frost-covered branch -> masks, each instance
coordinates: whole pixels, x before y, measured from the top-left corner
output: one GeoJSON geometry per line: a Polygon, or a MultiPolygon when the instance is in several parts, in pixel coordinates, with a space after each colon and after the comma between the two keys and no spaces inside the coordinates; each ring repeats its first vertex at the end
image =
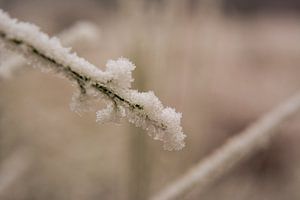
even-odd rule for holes
{"type": "Polygon", "coordinates": [[[151,199],[152,200],[168,200],[181,199],[188,192],[196,186],[198,192],[204,191],[208,186],[221,177],[244,160],[260,150],[266,147],[276,132],[275,129],[286,120],[300,111],[300,92],[299,94],[290,99],[263,117],[236,136],[228,140],[223,146],[218,149],[211,155],[207,157],[202,161],[197,164],[151,199]]]}
{"type": "MultiPolygon", "coordinates": [[[[78,45],[85,46],[90,46],[94,44],[95,42],[99,41],[99,38],[100,32],[96,25],[90,22],[83,21],[79,21],[69,28],[68,28],[57,35],[63,45],[68,46],[74,46],[78,45]]],[[[13,54],[9,54],[0,65],[0,78],[6,79],[11,78],[11,77],[15,72],[16,71],[21,68],[26,64],[26,61],[22,56],[13,54]]]]}
{"type": "Polygon", "coordinates": [[[73,98],[78,103],[72,103],[71,107],[76,110],[83,105],[89,105],[92,100],[105,99],[108,105],[106,109],[97,112],[97,117],[98,121],[113,120],[118,120],[125,117],[132,123],[147,130],[154,139],[163,141],[165,150],[178,150],[184,147],[184,135],[180,124],[181,114],[174,111],[174,109],[168,107],[164,108],[162,104],[153,92],[141,92],[131,89],[131,83],[133,80],[131,76],[131,71],[136,67],[125,58],[121,58],[115,61],[109,60],[106,66],[106,71],[102,71],[84,59],[79,57],[69,49],[63,47],[58,39],[54,37],[50,38],[46,34],[41,32],[38,27],[28,23],[19,22],[15,19],[10,18],[6,13],[0,10],[0,40],[5,48],[21,54],[29,61],[31,65],[43,68],[51,69],[75,82],[79,87],[79,92],[75,94],[73,98]]]}

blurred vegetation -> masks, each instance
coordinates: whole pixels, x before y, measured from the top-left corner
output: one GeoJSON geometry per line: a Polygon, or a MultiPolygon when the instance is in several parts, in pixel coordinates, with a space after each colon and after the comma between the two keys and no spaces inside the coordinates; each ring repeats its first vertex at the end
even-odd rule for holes
{"type": "MultiPolygon", "coordinates": [[[[142,90],[153,90],[165,105],[170,105],[183,113],[183,122],[184,132],[188,135],[186,148],[179,152],[164,152],[160,143],[152,140],[146,134],[126,123],[117,126],[113,124],[100,125],[95,123],[95,113],[87,113],[80,117],[70,111],[68,106],[73,89],[69,82],[31,68],[25,68],[10,80],[0,80],[0,173],[9,173],[1,168],[10,161],[11,156],[18,159],[15,152],[25,152],[30,161],[9,185],[0,190],[0,198],[13,200],[54,199],[71,200],[118,199],[145,199],[158,191],[219,146],[228,138],[243,129],[261,115],[298,90],[300,86],[300,29],[298,11],[298,1],[253,1],[247,0],[201,1],[194,0],[116,1],[77,0],[69,1],[47,0],[0,0],[0,7],[23,21],[33,22],[52,35],[79,20],[89,20],[97,24],[101,30],[101,39],[92,50],[73,47],[76,52],[101,68],[107,60],[124,56],[132,60],[138,66],[134,74],[137,81],[135,88],[142,90]]],[[[259,153],[214,185],[204,194],[197,193],[197,188],[185,199],[243,199],[247,200],[264,199],[299,199],[300,174],[299,143],[299,118],[282,125],[280,135],[273,141],[269,148],[259,153]]],[[[12,175],[17,170],[21,168],[12,168],[12,175]]]]}

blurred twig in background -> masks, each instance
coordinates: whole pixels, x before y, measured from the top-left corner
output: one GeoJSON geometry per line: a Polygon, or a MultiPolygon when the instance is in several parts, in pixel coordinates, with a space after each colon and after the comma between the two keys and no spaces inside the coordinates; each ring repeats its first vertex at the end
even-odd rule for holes
{"type": "MultiPolygon", "coordinates": [[[[151,149],[147,141],[145,131],[138,129],[134,127],[130,127],[131,134],[129,148],[129,171],[129,199],[134,200],[147,199],[149,196],[149,187],[151,183],[151,178],[154,166],[153,160],[153,156],[154,152],[151,149]]],[[[147,86],[148,79],[147,78],[147,72],[146,68],[137,68],[135,71],[135,86],[138,90],[145,91],[148,89],[147,86]]],[[[145,66],[148,64],[142,62],[145,61],[140,53],[142,48],[137,41],[136,48],[133,48],[132,57],[135,63],[139,66],[145,66]]]]}
{"type": "Polygon", "coordinates": [[[158,194],[151,199],[154,200],[167,200],[178,199],[181,197],[194,187],[197,187],[198,191],[203,191],[211,184],[225,174],[244,160],[252,155],[262,148],[266,148],[272,138],[276,133],[275,129],[290,117],[298,113],[300,109],[300,94],[297,94],[286,102],[280,105],[272,111],[264,116],[238,135],[233,137],[211,155],[205,158],[193,167],[178,179],[168,186],[158,194]]]}
{"type": "Polygon", "coordinates": [[[1,196],[6,193],[7,189],[9,189],[24,173],[27,169],[29,169],[31,163],[31,159],[30,154],[22,149],[19,149],[14,152],[3,161],[0,164],[0,196],[1,196]]]}

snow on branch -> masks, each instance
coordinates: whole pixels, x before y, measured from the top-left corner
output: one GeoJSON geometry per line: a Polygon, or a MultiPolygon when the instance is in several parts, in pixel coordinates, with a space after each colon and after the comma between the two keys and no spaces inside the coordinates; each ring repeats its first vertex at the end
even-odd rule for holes
{"type": "MultiPolygon", "coordinates": [[[[63,45],[70,46],[91,46],[96,42],[94,41],[99,41],[100,39],[99,34],[100,36],[100,31],[95,24],[85,21],[80,21],[58,34],[57,36],[60,40],[63,45]]],[[[12,75],[26,64],[26,61],[22,56],[13,54],[8,54],[10,55],[6,55],[5,59],[0,64],[0,78],[4,79],[8,79],[12,77],[12,75]]]]}
{"type": "Polygon", "coordinates": [[[121,58],[115,61],[111,60],[107,63],[105,72],[101,70],[84,59],[79,57],[68,48],[63,48],[58,38],[53,37],[51,38],[46,34],[41,32],[37,26],[10,18],[6,13],[0,10],[0,47],[19,53],[25,57],[31,65],[45,69],[49,69],[63,75],[76,83],[79,89],[77,93],[74,94],[71,108],[76,111],[81,110],[88,106],[88,111],[91,103],[100,99],[105,100],[108,106],[105,110],[97,111],[97,121],[110,120],[118,120],[126,117],[128,121],[148,131],[149,135],[158,140],[163,141],[165,150],[181,150],[184,146],[184,138],[186,137],[183,133],[180,123],[181,119],[181,113],[177,113],[174,109],[168,107],[164,107],[157,97],[151,92],[141,92],[131,89],[132,78],[131,73],[135,66],[125,58],[121,58]]]}

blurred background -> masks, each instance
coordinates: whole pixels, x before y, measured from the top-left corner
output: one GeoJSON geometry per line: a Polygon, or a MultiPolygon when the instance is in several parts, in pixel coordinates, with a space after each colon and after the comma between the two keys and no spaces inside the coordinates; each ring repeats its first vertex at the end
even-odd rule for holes
{"type": "MultiPolygon", "coordinates": [[[[267,111],[298,91],[300,84],[300,0],[294,0],[71,0],[66,1],[54,0],[0,0],[0,7],[12,16],[38,25],[45,32],[53,36],[71,26],[79,20],[89,21],[97,25],[100,31],[99,36],[88,48],[83,45],[71,46],[78,54],[103,69],[107,60],[126,57],[136,64],[134,88],[144,91],[153,90],[163,103],[183,113],[182,123],[184,131],[187,135],[186,146],[182,151],[174,152],[164,151],[160,142],[154,141],[143,131],[126,122],[117,126],[113,124],[96,124],[94,112],[79,115],[70,111],[69,104],[72,94],[75,89],[69,81],[27,66],[21,69],[10,79],[0,79],[0,199],[19,200],[57,199],[62,200],[94,200],[105,199],[140,200],[148,198],[162,189],[196,163],[222,145],[226,139],[238,133],[267,111]]],[[[300,115],[280,126],[278,136],[272,141],[269,147],[259,152],[214,184],[204,193],[197,192],[197,187],[185,196],[186,200],[200,199],[204,200],[223,199],[227,200],[300,199],[300,134],[300,115]]],[[[2,61],[5,53],[1,52],[0,57],[2,61]]]]}

